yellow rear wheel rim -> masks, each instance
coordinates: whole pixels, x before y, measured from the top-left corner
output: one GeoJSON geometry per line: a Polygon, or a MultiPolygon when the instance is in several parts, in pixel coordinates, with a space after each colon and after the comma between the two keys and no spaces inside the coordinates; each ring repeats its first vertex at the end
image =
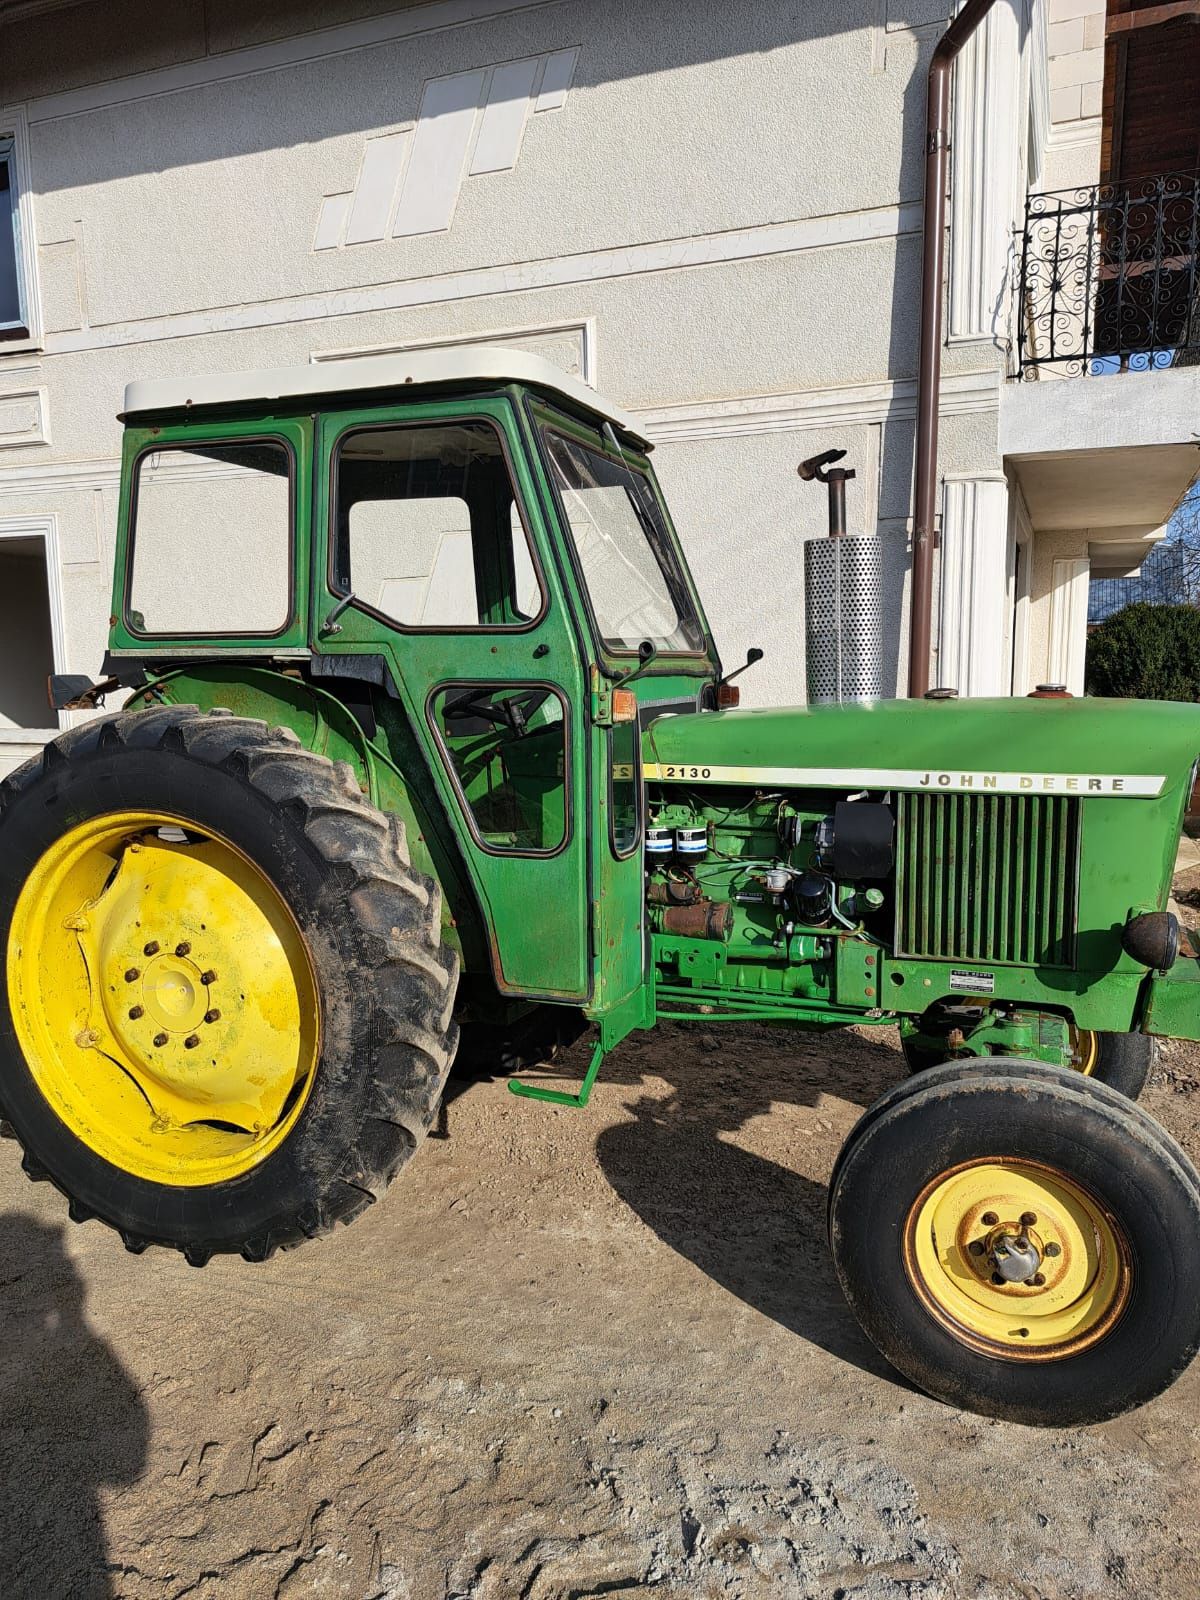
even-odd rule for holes
{"type": "Polygon", "coordinates": [[[909,1210],[904,1233],[904,1264],[911,1283],[927,1310],[961,1342],[982,1354],[1010,1360],[1049,1361],[1076,1354],[1106,1337],[1125,1310],[1132,1284],[1131,1252],[1118,1222],[1084,1187],[1053,1167],[1017,1159],[989,1158],[952,1168],[928,1185],[909,1210]]]}
{"type": "Polygon", "coordinates": [[[9,932],[7,975],[15,1027],[30,1072],[42,1097],[71,1132],[99,1156],[130,1175],[162,1184],[196,1186],[227,1181],[251,1170],[278,1148],[296,1124],[312,1087],[319,1051],[320,1011],[311,959],[296,921],[273,883],[230,842],[176,815],[129,810],[97,817],[71,827],[40,857],[20,893],[9,932]]]}

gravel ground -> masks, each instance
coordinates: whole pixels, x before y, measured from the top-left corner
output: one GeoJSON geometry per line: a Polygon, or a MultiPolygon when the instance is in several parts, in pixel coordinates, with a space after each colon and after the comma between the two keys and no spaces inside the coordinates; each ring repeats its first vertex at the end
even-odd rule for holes
{"type": "MultiPolygon", "coordinates": [[[[58,1196],[23,1179],[13,1145],[0,1148],[0,1483],[0,1592],[10,1599],[350,1597],[354,1600],[563,1600],[593,1596],[803,1596],[834,1600],[1192,1595],[1200,1592],[1199,1366],[1154,1405],[1107,1426],[1054,1434],[963,1416],[912,1391],[880,1361],[843,1308],[823,1240],[824,1185],[838,1145],[862,1109],[899,1075],[895,1037],[882,1031],[807,1039],[766,1029],[669,1028],[620,1049],[585,1113],[516,1100],[499,1081],[464,1085],[449,1102],[442,1127],[385,1202],[338,1236],[258,1267],[221,1260],[198,1272],[164,1251],[131,1258],[107,1229],[67,1225],[58,1196]]],[[[1200,1154],[1200,1050],[1170,1046],[1146,1099],[1150,1110],[1200,1154]]],[[[581,1072],[587,1046],[577,1046],[563,1070],[581,1072]]]]}

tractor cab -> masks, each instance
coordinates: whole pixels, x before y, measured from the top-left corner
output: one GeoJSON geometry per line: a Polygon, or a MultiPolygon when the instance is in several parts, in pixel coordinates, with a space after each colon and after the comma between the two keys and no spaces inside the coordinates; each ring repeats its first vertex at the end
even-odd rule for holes
{"type": "Polygon", "coordinates": [[[646,954],[642,937],[640,730],[649,710],[687,712],[715,703],[718,657],[649,459],[650,445],[637,421],[540,357],[484,347],[359,359],[211,378],[133,383],[126,389],[123,483],[108,670],[125,684],[184,673],[189,697],[245,701],[252,683],[307,693],[315,716],[356,717],[374,748],[387,747],[399,807],[409,810],[432,867],[459,887],[448,894],[448,935],[471,948],[501,994],[574,1003],[598,1013],[645,997],[646,954]]]}

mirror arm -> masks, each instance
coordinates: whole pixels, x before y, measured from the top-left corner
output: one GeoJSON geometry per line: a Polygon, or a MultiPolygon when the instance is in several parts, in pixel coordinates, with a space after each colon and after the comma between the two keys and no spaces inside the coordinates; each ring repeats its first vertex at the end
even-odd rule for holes
{"type": "Polygon", "coordinates": [[[657,658],[658,648],[650,639],[644,639],[638,648],[638,665],[614,680],[614,688],[627,686],[649,668],[657,658]]]}
{"type": "Polygon", "coordinates": [[[338,620],[356,599],[355,593],[351,592],[341,598],[338,602],[327,614],[320,626],[320,633],[324,636],[336,635],[342,631],[342,626],[338,620]]]}
{"type": "Polygon", "coordinates": [[[718,679],[716,687],[718,688],[729,683],[763,658],[764,652],[760,647],[752,647],[748,650],[746,660],[742,665],[718,679]]]}

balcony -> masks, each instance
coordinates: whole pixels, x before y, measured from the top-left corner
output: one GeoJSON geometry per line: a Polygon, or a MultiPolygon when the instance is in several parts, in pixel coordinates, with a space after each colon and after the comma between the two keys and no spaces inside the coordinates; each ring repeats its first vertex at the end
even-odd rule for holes
{"type": "Polygon", "coordinates": [[[1153,545],[1200,465],[1197,442],[1200,413],[1200,174],[1173,172],[1134,182],[1028,195],[1023,228],[1017,237],[1015,380],[1002,387],[1000,451],[1019,485],[1035,530],[1086,534],[1086,551],[1096,571],[1112,576],[1135,569],[1153,545]]]}
{"type": "Polygon", "coordinates": [[[1136,181],[1029,195],[1019,248],[1018,369],[1020,379],[1154,370],[1200,363],[1200,311],[1197,307],[1197,249],[1200,230],[1200,174],[1167,173],[1136,181]]]}

